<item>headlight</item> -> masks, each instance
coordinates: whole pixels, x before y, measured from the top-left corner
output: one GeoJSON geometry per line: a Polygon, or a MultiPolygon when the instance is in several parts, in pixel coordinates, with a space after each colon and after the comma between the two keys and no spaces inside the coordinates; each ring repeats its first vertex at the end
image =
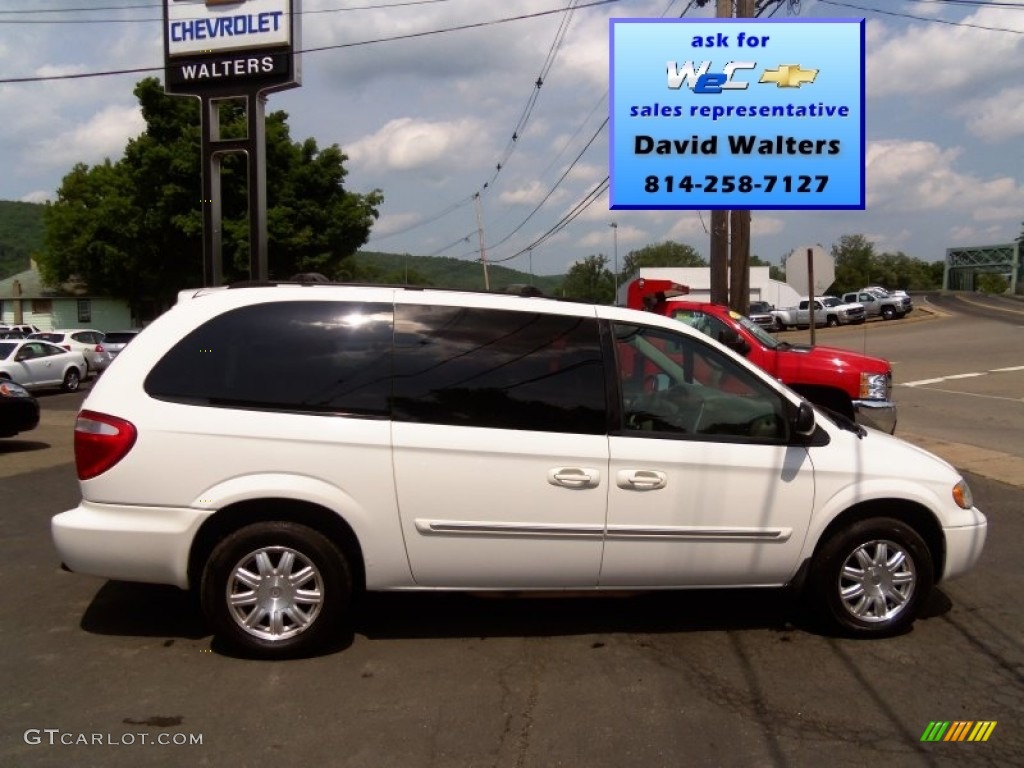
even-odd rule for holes
{"type": "Polygon", "coordinates": [[[972,493],[966,481],[962,479],[953,487],[952,493],[955,503],[960,507],[964,509],[971,509],[974,505],[972,493]]]}
{"type": "Polygon", "coordinates": [[[18,384],[11,381],[0,381],[0,396],[9,397],[31,397],[31,395],[25,388],[18,384]]]}
{"type": "Polygon", "coordinates": [[[860,380],[860,399],[887,400],[891,389],[891,374],[887,373],[881,374],[877,374],[861,373],[860,380]]]}

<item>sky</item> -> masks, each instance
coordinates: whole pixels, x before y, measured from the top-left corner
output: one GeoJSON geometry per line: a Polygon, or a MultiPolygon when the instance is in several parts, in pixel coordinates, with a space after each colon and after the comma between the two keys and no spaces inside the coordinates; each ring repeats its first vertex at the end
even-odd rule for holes
{"type": "MultiPolygon", "coordinates": [[[[688,244],[708,257],[710,213],[691,210],[610,210],[605,179],[609,174],[609,19],[713,18],[713,2],[703,10],[684,0],[302,0],[302,85],[270,96],[266,109],[287,111],[293,141],[313,138],[321,148],[337,144],[347,156],[345,188],[356,193],[380,189],[385,198],[366,250],[481,260],[481,246],[487,261],[538,274],[560,274],[595,253],[618,265],[630,251],[669,240],[688,244]]],[[[881,251],[900,252],[927,262],[942,260],[948,247],[1008,243],[1021,234],[1024,206],[1024,1],[970,2],[963,0],[802,0],[797,14],[783,4],[773,19],[866,18],[866,210],[759,210],[752,213],[751,252],[777,265],[794,250],[819,243],[828,249],[844,235],[863,234],[881,251]]],[[[77,163],[96,164],[119,159],[128,140],[145,130],[132,90],[141,77],[163,75],[162,1],[151,0],[0,0],[0,199],[39,202],[54,199],[65,174],[77,163]],[[143,69],[153,71],[71,78],[65,76],[143,69]]]]}

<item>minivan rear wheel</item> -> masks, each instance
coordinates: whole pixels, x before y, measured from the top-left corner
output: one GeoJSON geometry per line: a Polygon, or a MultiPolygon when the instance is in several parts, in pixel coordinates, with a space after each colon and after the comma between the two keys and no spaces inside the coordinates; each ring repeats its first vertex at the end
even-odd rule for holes
{"type": "Polygon", "coordinates": [[[347,562],[339,549],[321,533],[306,526],[288,522],[260,522],[239,529],[220,542],[212,552],[203,573],[201,591],[203,609],[218,639],[241,653],[267,658],[282,658],[305,655],[323,646],[339,628],[351,600],[351,577],[347,562]]]}
{"type": "Polygon", "coordinates": [[[901,521],[890,518],[872,518],[859,521],[838,532],[823,545],[812,565],[810,588],[817,612],[830,626],[844,634],[863,637],[878,637],[896,634],[908,629],[928,597],[934,581],[933,564],[929,549],[919,534],[901,521]]]}

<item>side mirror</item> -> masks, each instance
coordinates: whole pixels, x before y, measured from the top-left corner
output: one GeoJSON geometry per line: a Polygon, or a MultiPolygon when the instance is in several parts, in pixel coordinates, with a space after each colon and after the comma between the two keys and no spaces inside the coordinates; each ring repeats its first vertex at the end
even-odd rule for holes
{"type": "Polygon", "coordinates": [[[816,426],[815,414],[813,408],[808,401],[802,400],[797,410],[792,419],[791,424],[793,430],[796,434],[806,437],[814,433],[816,426]]]}
{"type": "Polygon", "coordinates": [[[741,355],[746,356],[750,350],[750,346],[746,340],[742,338],[738,332],[731,328],[723,330],[719,334],[719,342],[741,355]]]}

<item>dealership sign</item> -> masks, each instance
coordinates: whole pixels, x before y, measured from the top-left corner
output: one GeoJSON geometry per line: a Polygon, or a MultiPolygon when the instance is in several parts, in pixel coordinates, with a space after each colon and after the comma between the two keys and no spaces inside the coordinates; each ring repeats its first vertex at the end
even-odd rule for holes
{"type": "Polygon", "coordinates": [[[254,90],[277,90],[299,85],[300,73],[297,52],[300,26],[298,22],[300,0],[164,0],[165,90],[170,93],[187,94],[230,94],[254,90]]]}

